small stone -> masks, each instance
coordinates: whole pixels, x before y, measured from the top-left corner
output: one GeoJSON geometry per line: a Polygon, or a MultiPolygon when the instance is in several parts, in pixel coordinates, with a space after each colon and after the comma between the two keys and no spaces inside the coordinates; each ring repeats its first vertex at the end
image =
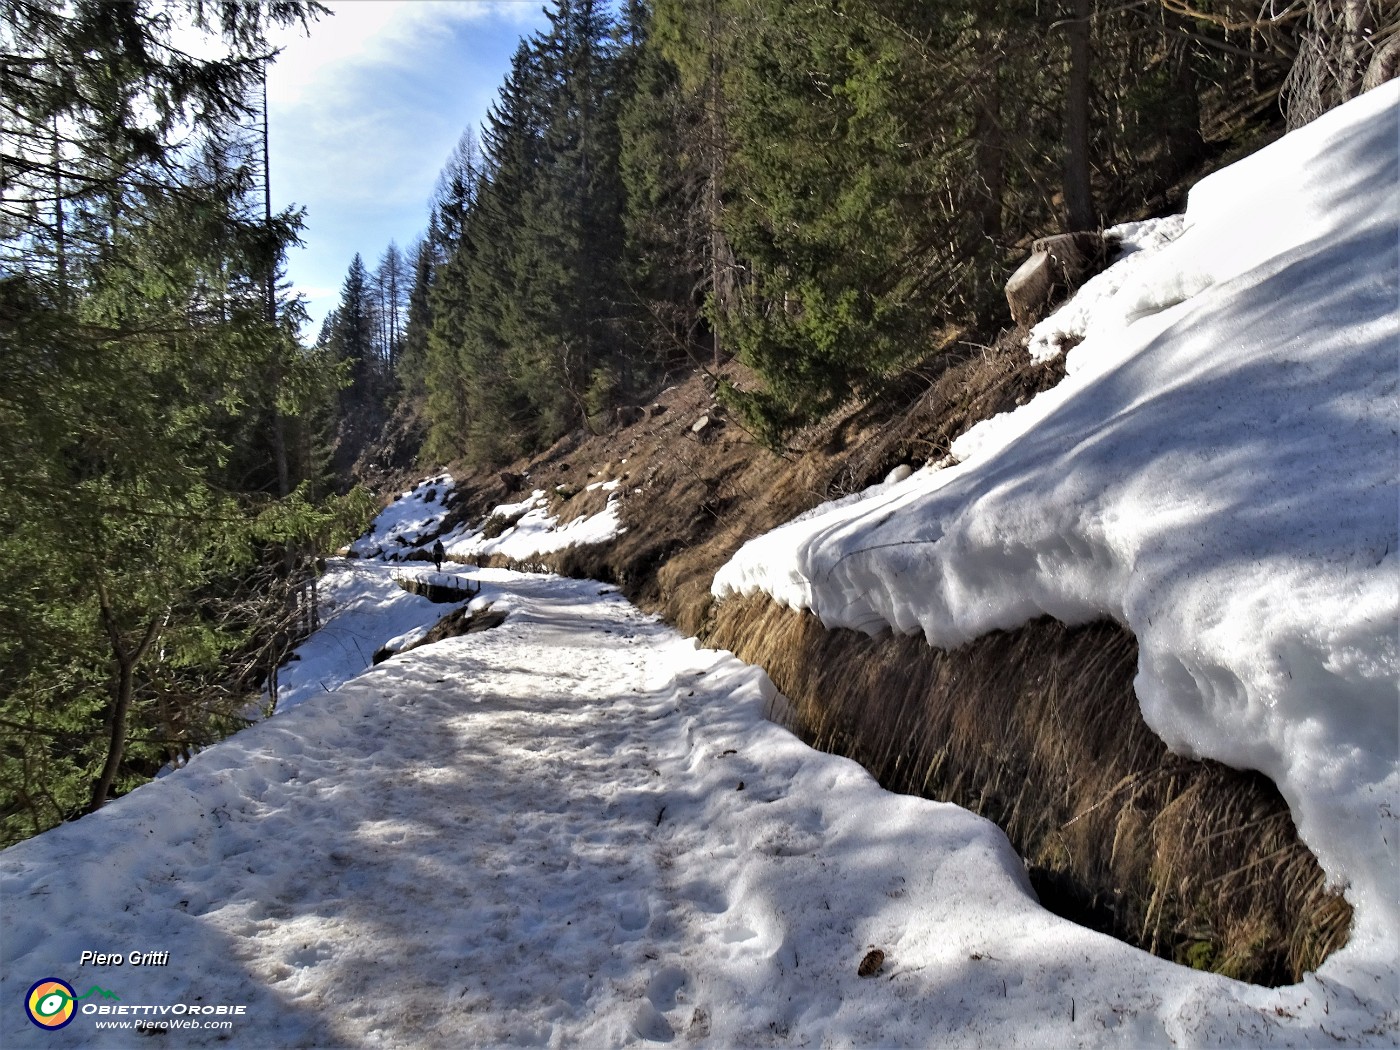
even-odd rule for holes
{"type": "Polygon", "coordinates": [[[872,949],[863,958],[858,968],[858,976],[864,978],[872,977],[878,974],[882,968],[885,960],[885,953],[879,949],[872,949]]]}

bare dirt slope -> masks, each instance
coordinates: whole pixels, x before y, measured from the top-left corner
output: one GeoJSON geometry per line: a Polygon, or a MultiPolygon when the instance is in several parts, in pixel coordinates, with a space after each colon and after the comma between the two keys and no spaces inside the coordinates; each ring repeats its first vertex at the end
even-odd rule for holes
{"type": "Polygon", "coordinates": [[[541,456],[510,466],[503,476],[466,476],[467,503],[479,509],[507,496],[506,482],[527,475],[520,485],[556,493],[559,521],[600,509],[606,494],[585,489],[594,480],[621,480],[623,535],[606,546],[573,550],[554,557],[553,567],[569,575],[587,575],[618,583],[631,600],[693,634],[702,633],[710,612],[709,586],[714,573],[743,542],[820,503],[878,482],[901,463],[917,467],[943,458],[952,440],[979,419],[1015,407],[1060,379],[1059,365],[1032,364],[1021,350],[1016,332],[987,347],[950,341],[944,352],[863,400],[853,399],[828,419],[794,435],[782,451],[766,450],[727,412],[714,395],[719,378],[743,388],[754,380],[737,362],[680,377],[604,434],[571,434],[541,456]]]}

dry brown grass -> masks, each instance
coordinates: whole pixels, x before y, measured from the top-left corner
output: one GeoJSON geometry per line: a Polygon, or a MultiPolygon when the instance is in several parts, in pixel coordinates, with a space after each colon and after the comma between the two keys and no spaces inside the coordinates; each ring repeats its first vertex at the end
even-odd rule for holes
{"type": "Polygon", "coordinates": [[[952,652],[930,648],[922,638],[825,630],[814,616],[756,597],[723,602],[705,641],[764,667],[792,704],[792,728],[813,746],[859,760],[889,789],[956,802],[999,823],[1026,861],[1046,905],[1160,955],[1261,984],[1292,983],[1347,940],[1352,913],[1343,899],[1327,892],[1317,860],[1298,840],[1286,803],[1263,775],[1172,755],[1142,719],[1132,685],[1137,663],[1136,641],[1123,627],[1103,622],[1072,629],[1045,618],[1012,632],[995,632],[952,652]]]}
{"type": "MultiPolygon", "coordinates": [[[[955,332],[928,362],[798,434],[781,455],[759,446],[716,402],[711,384],[694,375],[660,392],[637,423],[599,435],[572,434],[538,456],[509,465],[508,473],[528,476],[524,490],[539,488],[551,494],[551,510],[561,522],[602,509],[608,494],[586,488],[593,481],[620,479],[621,517],[627,531],[609,544],[567,551],[531,562],[567,574],[616,582],[633,602],[667,619],[685,633],[698,634],[710,614],[709,584],[714,573],[743,542],[824,501],[878,481],[901,462],[917,465],[940,458],[955,438],[980,419],[1023,403],[1064,375],[1060,366],[1031,364],[1022,350],[1025,333],[1012,330],[987,347],[955,342],[955,332]],[[702,442],[689,428],[703,414],[720,421],[702,442]]],[[[476,513],[522,493],[509,494],[498,473],[456,470],[459,514],[476,513]]],[[[754,381],[751,373],[733,361],[720,370],[723,377],[743,388],[754,381]]]]}

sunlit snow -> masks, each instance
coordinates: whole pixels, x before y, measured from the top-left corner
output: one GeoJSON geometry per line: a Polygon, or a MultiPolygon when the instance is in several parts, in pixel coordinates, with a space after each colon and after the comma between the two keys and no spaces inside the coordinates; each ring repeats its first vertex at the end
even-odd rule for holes
{"type": "MultiPolygon", "coordinates": [[[[498,505],[477,521],[445,530],[444,518],[456,484],[448,474],[423,481],[400,496],[380,515],[369,532],[349,546],[351,555],[362,558],[382,558],[394,561],[427,558],[432,542],[441,539],[448,559],[466,562],[496,554],[520,562],[575,546],[605,542],[620,533],[618,496],[612,495],[603,510],[561,522],[550,509],[547,492],[537,489],[520,501],[498,505]]],[[[601,490],[612,493],[621,485],[617,479],[587,485],[587,491],[601,490]]]]}
{"type": "Polygon", "coordinates": [[[597,583],[474,568],[485,600],[510,613],[502,627],[417,648],[203,752],[186,767],[84,818],[0,853],[0,892],[7,904],[0,1040],[8,1047],[148,1045],[145,1037],[96,1029],[96,1022],[171,1015],[96,1013],[105,1007],[245,1006],[230,1032],[169,1032],[189,1046],[609,1046],[679,1041],[714,1046],[1310,1045],[1322,1028],[1351,1041],[1394,1041],[1397,1020],[1378,1007],[1374,981],[1310,979],[1296,987],[1269,991],[1179,967],[1053,916],[1035,902],[1020,862],[996,826],[951,805],[889,794],[852,762],[813,751],[762,716],[773,689],[761,672],[684,639],[597,583]],[[29,1023],[18,1004],[32,983],[49,976],[113,992],[56,1036],[29,1023]],[[170,952],[166,967],[79,967],[83,950],[170,952]],[[886,955],[880,972],[863,979],[856,970],[872,948],[886,955]]]}
{"type": "MultiPolygon", "coordinates": [[[[543,490],[535,490],[529,497],[516,503],[498,506],[486,520],[494,518],[510,522],[498,535],[487,536],[482,523],[472,528],[464,528],[446,538],[443,543],[450,557],[471,560],[481,556],[498,555],[522,562],[540,555],[552,553],[574,546],[604,542],[614,537],[620,530],[619,508],[616,496],[610,497],[604,509],[596,514],[581,516],[561,524],[549,510],[547,496],[543,490]]],[[[611,493],[619,484],[615,481],[595,486],[611,493]]]]}
{"type": "Polygon", "coordinates": [[[952,446],[957,463],[823,511],[748,543],[716,577],[715,595],[764,590],[786,604],[813,609],[829,625],[924,633],[933,645],[949,646],[1047,614],[1072,624],[1107,616],[1131,627],[1141,646],[1136,688],[1146,720],[1175,750],[1265,772],[1279,785],[1305,840],[1357,910],[1352,944],[1323,968],[1333,979],[1370,971],[1394,1003],[1400,944],[1400,709],[1397,705],[1400,550],[1397,461],[1400,444],[1400,193],[1400,81],[1378,89],[1203,181],[1192,191],[1184,220],[1122,230],[1136,250],[1035,330],[1032,344],[1042,357],[1082,337],[1067,359],[1069,378],[1022,408],[979,424],[952,446]]]}

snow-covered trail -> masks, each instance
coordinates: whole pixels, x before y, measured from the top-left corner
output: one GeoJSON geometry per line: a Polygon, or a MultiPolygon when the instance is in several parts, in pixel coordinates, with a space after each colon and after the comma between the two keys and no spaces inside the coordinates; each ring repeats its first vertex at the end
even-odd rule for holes
{"type": "Polygon", "coordinates": [[[151,1046],[146,1034],[96,1029],[97,1020],[164,1019],[160,1005],[245,1006],[230,1031],[174,1031],[183,1046],[594,1046],[675,1041],[713,1045],[1019,1046],[1315,1043],[1322,1026],[1348,1040],[1394,1044],[1396,1017],[1384,1013],[1388,992],[1357,975],[1270,992],[1182,969],[1053,917],[1035,904],[1015,854],[996,827],[956,807],[885,793],[854,763],[814,752],[761,716],[773,690],[761,672],[681,638],[598,583],[480,571],[507,622],[498,628],[418,648],[209,749],[185,768],[81,820],[0,853],[0,892],[5,902],[0,1038],[5,1046],[151,1046]],[[95,984],[120,998],[84,997],[79,1008],[151,1007],[135,1015],[81,1013],[59,1034],[39,1030],[19,1006],[31,984],[49,976],[67,980],[81,997],[95,984]],[[165,966],[79,966],[81,952],[169,952],[165,966]],[[881,973],[863,980],[856,969],[871,947],[887,953],[881,973]]]}

